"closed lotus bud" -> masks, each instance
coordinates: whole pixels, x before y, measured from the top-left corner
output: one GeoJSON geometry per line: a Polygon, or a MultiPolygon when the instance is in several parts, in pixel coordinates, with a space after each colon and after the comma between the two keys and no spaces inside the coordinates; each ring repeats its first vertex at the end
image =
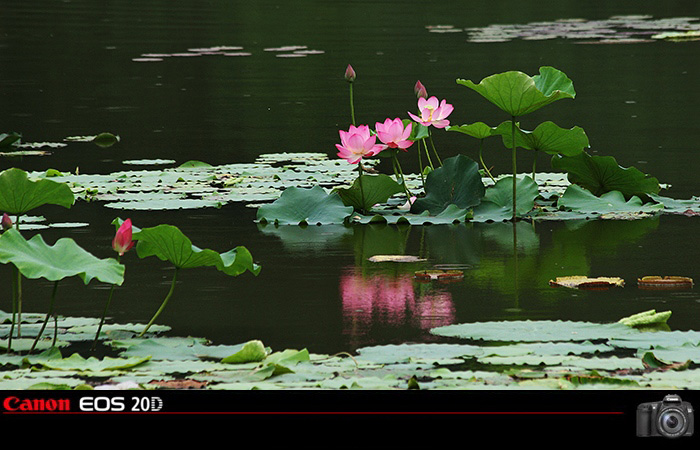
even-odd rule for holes
{"type": "Polygon", "coordinates": [[[7,213],[4,213],[0,222],[3,232],[4,230],[8,230],[13,227],[13,223],[10,217],[7,213]]]}
{"type": "Polygon", "coordinates": [[[121,256],[133,247],[135,243],[132,239],[132,227],[131,220],[127,218],[121,225],[117,231],[113,240],[112,245],[113,249],[121,256]]]}
{"type": "Polygon", "coordinates": [[[414,92],[417,98],[427,98],[427,91],[424,85],[418,80],[415,85],[414,88],[414,92]]]}
{"type": "Polygon", "coordinates": [[[354,82],[356,78],[356,74],[354,70],[351,65],[348,65],[345,72],[345,79],[350,83],[354,82]]]}

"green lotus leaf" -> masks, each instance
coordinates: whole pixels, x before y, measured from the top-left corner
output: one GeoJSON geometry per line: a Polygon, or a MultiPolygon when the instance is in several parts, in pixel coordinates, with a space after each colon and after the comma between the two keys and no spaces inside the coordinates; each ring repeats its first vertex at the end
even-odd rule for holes
{"type": "Polygon", "coordinates": [[[564,193],[558,200],[557,205],[561,208],[584,213],[596,213],[601,214],[625,212],[634,212],[654,213],[663,210],[663,205],[659,204],[649,203],[644,204],[640,198],[635,196],[628,200],[620,192],[616,191],[607,192],[599,197],[594,195],[588,190],[574,184],[569,186],[564,193]]]}
{"type": "Polygon", "coordinates": [[[486,191],[479,171],[478,164],[466,156],[461,155],[445,159],[442,166],[429,173],[425,182],[425,197],[417,199],[412,205],[411,212],[416,213],[421,213],[427,210],[432,215],[439,215],[448,205],[453,204],[462,209],[469,209],[479,204],[486,191]]]}
{"type": "Polygon", "coordinates": [[[257,220],[262,223],[273,223],[281,225],[324,224],[336,224],[343,223],[348,216],[353,213],[353,207],[345,205],[337,193],[327,194],[321,186],[315,186],[311,189],[292,187],[285,189],[277,200],[270,204],[264,205],[259,208],[257,214],[257,220]]]}
{"type": "Polygon", "coordinates": [[[145,228],[133,233],[133,239],[137,240],[136,250],[140,259],[156,255],[159,259],[172,263],[177,269],[210,266],[214,266],[220,271],[232,276],[236,276],[248,270],[256,276],[262,268],[253,262],[252,254],[244,247],[239,246],[225,253],[219,253],[210,249],[201,249],[193,245],[190,240],[175,226],[162,224],[151,228],[145,228]]]}
{"type": "MultiPolygon", "coordinates": [[[[539,125],[532,131],[525,131],[516,126],[516,134],[515,136],[516,146],[530,150],[541,151],[552,155],[561,154],[567,156],[575,156],[579,154],[589,147],[589,140],[584,130],[577,126],[570,129],[565,129],[560,127],[551,121],[547,121],[539,125]]],[[[493,134],[498,134],[502,136],[504,145],[508,148],[512,148],[512,124],[510,120],[502,123],[493,130],[493,134]]]]}
{"type": "Polygon", "coordinates": [[[70,238],[59,239],[53,246],[46,244],[41,235],[36,235],[27,241],[15,228],[3,232],[0,236],[0,263],[13,263],[24,276],[31,279],[44,278],[50,281],[57,281],[67,277],[79,276],[86,285],[94,278],[106,283],[119,285],[123,284],[125,267],[112,258],[100,259],[80,247],[70,238]]]}
{"type": "Polygon", "coordinates": [[[592,156],[585,152],[575,156],[554,155],[551,162],[553,168],[567,172],[569,182],[581,185],[597,196],[612,191],[619,191],[628,199],[634,196],[644,197],[648,194],[658,194],[660,187],[658,180],[643,173],[634,167],[624,168],[619,165],[613,156],[592,156]]]}
{"type": "MultiPolygon", "coordinates": [[[[508,220],[513,217],[513,202],[512,177],[506,177],[497,181],[495,185],[487,189],[480,205],[474,208],[473,221],[499,221],[508,220]]],[[[516,216],[522,216],[530,212],[534,206],[534,201],[539,193],[537,185],[530,177],[517,178],[516,189],[516,216]]]]}
{"type": "Polygon", "coordinates": [[[6,148],[10,147],[14,145],[19,145],[21,138],[21,134],[14,132],[9,133],[0,133],[0,148],[6,148]]]}
{"type": "Polygon", "coordinates": [[[403,191],[403,187],[387,175],[383,174],[377,175],[361,175],[362,185],[360,188],[360,178],[356,179],[350,188],[337,188],[334,190],[340,197],[346,206],[352,206],[355,210],[368,211],[376,204],[385,202],[393,195],[403,191]]]}
{"type": "Polygon", "coordinates": [[[386,211],[372,215],[364,215],[354,214],[351,218],[351,222],[367,224],[377,224],[382,223],[394,225],[399,224],[421,225],[430,224],[436,225],[439,224],[451,224],[466,221],[468,216],[468,210],[459,208],[456,204],[450,204],[437,215],[433,215],[427,210],[419,214],[413,214],[402,211],[386,211]]]}
{"type": "Polygon", "coordinates": [[[518,71],[510,71],[485,77],[480,83],[476,84],[470,80],[457,79],[457,83],[471,88],[505,112],[514,117],[518,117],[535,111],[559,99],[576,97],[572,81],[562,72],[552,67],[545,66],[540,68],[540,74],[532,77],[518,71]]]}
{"type": "Polygon", "coordinates": [[[457,126],[450,126],[446,127],[446,130],[449,131],[459,132],[470,136],[479,139],[484,139],[494,135],[494,129],[486,124],[482,122],[475,122],[477,123],[468,124],[457,126]]]}
{"type": "Polygon", "coordinates": [[[476,340],[520,342],[551,342],[574,341],[587,341],[619,337],[641,332],[635,329],[619,323],[607,324],[601,324],[586,322],[556,321],[509,321],[456,324],[431,329],[430,333],[439,336],[476,340]]]}
{"type": "Polygon", "coordinates": [[[52,204],[70,208],[75,200],[73,193],[67,184],[45,179],[34,181],[29,179],[27,173],[21,169],[11,168],[0,173],[0,211],[20,215],[45,204],[52,204]]]}

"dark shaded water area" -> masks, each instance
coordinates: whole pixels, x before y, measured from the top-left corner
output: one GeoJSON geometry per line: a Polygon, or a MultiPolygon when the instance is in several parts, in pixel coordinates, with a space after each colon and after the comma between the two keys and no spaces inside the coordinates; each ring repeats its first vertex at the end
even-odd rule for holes
{"type": "MultiPolygon", "coordinates": [[[[577,99],[557,102],[522,119],[524,129],[550,119],[563,127],[582,126],[591,141],[591,153],[615,156],[622,166],[634,166],[672,186],[662,194],[681,199],[700,194],[699,163],[700,42],[593,43],[563,38],[483,43],[469,42],[467,32],[433,33],[426,27],[444,25],[464,28],[565,19],[604,20],[617,15],[647,15],[654,18],[700,17],[697,2],[611,2],[604,4],[568,1],[448,3],[428,6],[420,2],[148,2],[35,1],[30,3],[4,2],[0,44],[0,132],[21,131],[24,142],[62,142],[67,137],[110,132],[120,135],[121,142],[107,149],[84,143],[69,143],[47,156],[0,160],[0,167],[104,173],[132,169],[121,161],[139,159],[201,160],[213,164],[253,161],[259,154],[279,152],[325,152],[334,158],[338,132],[350,123],[347,84],[342,77],[348,62],[356,69],[355,98],[358,122],[372,124],[417,110],[412,88],[419,78],[431,94],[454,104],[453,124],[481,121],[494,125],[508,119],[475,93],[455,83],[456,77],[477,80],[494,73],[516,69],[534,75],[542,64],[562,69],[574,82],[577,99]],[[143,55],[174,54],[218,46],[241,47],[237,55],[164,56],[161,61],[142,61],[143,55]],[[316,51],[298,57],[280,57],[283,46],[303,46],[316,51]]],[[[430,327],[462,322],[520,319],[577,320],[607,322],[647,309],[672,310],[672,329],[699,329],[700,298],[695,289],[683,292],[641,291],[635,279],[645,275],[679,275],[697,277],[697,217],[668,216],[632,221],[606,221],[518,223],[514,231],[512,223],[433,226],[262,227],[254,223],[255,209],[234,204],[218,209],[126,212],[80,202],[71,209],[47,208],[37,211],[52,221],[88,222],[90,227],[41,231],[48,243],[67,235],[101,258],[111,256],[112,218],[129,216],[139,227],[168,223],[179,226],[197,245],[223,251],[244,244],[264,268],[258,277],[247,274],[232,279],[214,270],[183,271],[175,296],[158,322],[174,327],[172,334],[203,336],[222,344],[257,338],[276,349],[305,347],[314,352],[339,352],[370,344],[431,341],[430,327]],[[548,280],[565,275],[620,276],[628,286],[607,291],[579,291],[549,287],[548,280]],[[422,284],[413,279],[414,270],[437,265],[462,268],[465,280],[449,284],[422,284]],[[424,264],[373,264],[366,259],[374,254],[407,254],[428,258],[424,264]]],[[[128,253],[126,283],[117,290],[109,315],[117,322],[147,321],[165,296],[172,273],[164,264],[128,253]]],[[[57,310],[61,315],[100,315],[109,288],[68,279],[59,286],[57,310]]],[[[460,134],[433,133],[443,158],[462,153],[476,157],[476,142],[460,134]]],[[[48,282],[26,281],[26,310],[44,312],[51,292],[48,282]]],[[[498,174],[510,170],[510,153],[497,141],[487,143],[486,158],[498,174]]],[[[1,267],[0,309],[10,311],[8,269],[1,267]]],[[[409,153],[402,161],[405,171],[416,171],[418,161],[409,153]]],[[[519,167],[530,168],[533,155],[520,151],[519,167]]],[[[549,171],[548,159],[539,157],[538,170],[549,171]]]]}

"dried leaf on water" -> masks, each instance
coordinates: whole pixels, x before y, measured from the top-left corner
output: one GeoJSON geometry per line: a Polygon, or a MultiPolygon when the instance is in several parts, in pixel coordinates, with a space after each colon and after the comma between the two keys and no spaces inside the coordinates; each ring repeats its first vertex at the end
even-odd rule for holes
{"type": "Polygon", "coordinates": [[[554,280],[549,281],[550,286],[584,289],[605,289],[618,286],[620,287],[624,286],[624,281],[622,278],[614,277],[603,277],[591,278],[584,276],[570,276],[566,277],[558,277],[554,280]]]}
{"type": "Polygon", "coordinates": [[[694,284],[692,278],[679,276],[645,276],[638,279],[638,286],[642,289],[649,289],[653,290],[660,289],[680,289],[691,288],[694,284]]]}

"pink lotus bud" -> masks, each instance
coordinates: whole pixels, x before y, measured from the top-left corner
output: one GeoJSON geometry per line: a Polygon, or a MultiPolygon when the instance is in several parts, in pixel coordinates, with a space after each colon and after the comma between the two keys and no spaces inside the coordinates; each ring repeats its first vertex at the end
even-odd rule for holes
{"type": "Polygon", "coordinates": [[[135,243],[132,239],[132,227],[131,220],[127,218],[122,224],[117,231],[112,243],[113,248],[121,257],[125,253],[132,248],[135,243]]]}
{"type": "Polygon", "coordinates": [[[345,79],[350,83],[354,82],[356,78],[356,74],[354,70],[351,65],[348,65],[345,72],[345,79]]]}
{"type": "Polygon", "coordinates": [[[424,85],[418,80],[415,85],[414,88],[414,92],[417,98],[427,98],[427,91],[424,85]]]}
{"type": "Polygon", "coordinates": [[[0,222],[1,226],[3,230],[8,230],[13,227],[13,223],[10,217],[7,213],[4,213],[0,222]]]}

